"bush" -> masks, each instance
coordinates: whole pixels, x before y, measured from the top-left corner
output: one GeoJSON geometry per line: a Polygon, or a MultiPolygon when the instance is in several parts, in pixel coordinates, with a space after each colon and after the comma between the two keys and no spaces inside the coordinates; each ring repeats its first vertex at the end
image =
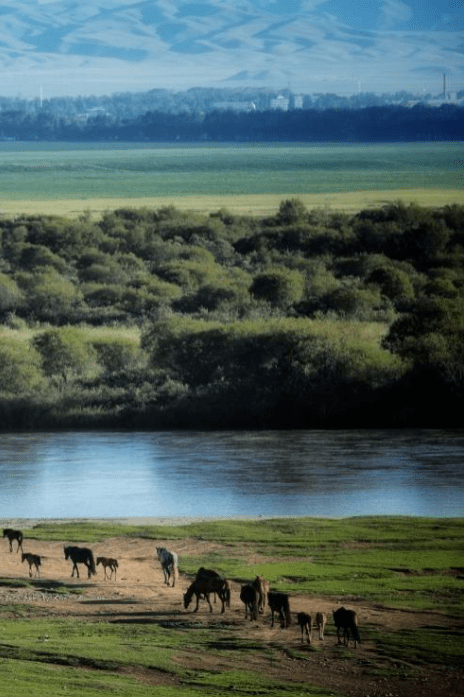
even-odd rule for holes
{"type": "Polygon", "coordinates": [[[257,298],[263,300],[267,301],[276,306],[287,306],[298,302],[302,299],[305,289],[305,284],[303,276],[299,272],[281,267],[275,267],[256,275],[250,288],[250,293],[257,298]]]}
{"type": "Polygon", "coordinates": [[[32,341],[32,346],[40,353],[42,361],[42,369],[47,376],[57,378],[65,383],[89,371],[95,371],[97,354],[91,344],[83,339],[82,334],[78,329],[69,327],[58,329],[53,329],[37,334],[32,341]]]}
{"type": "Polygon", "coordinates": [[[29,345],[20,340],[13,340],[6,338],[0,338],[0,391],[3,393],[10,393],[15,394],[35,390],[43,385],[44,379],[41,369],[41,357],[39,352],[29,345]]]}
{"type": "Polygon", "coordinates": [[[13,279],[6,274],[0,273],[0,316],[4,316],[7,312],[16,310],[22,305],[24,298],[23,294],[13,279]]]}

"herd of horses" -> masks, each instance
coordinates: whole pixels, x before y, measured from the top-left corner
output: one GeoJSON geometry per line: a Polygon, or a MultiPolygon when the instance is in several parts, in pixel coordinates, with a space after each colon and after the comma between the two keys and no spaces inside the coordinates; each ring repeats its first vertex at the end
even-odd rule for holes
{"type": "MultiPolygon", "coordinates": [[[[259,575],[251,582],[241,586],[240,599],[243,603],[245,608],[245,619],[258,620],[260,614],[264,614],[266,600],[271,611],[271,627],[274,627],[274,620],[276,613],[279,618],[281,627],[285,628],[292,624],[291,617],[289,595],[285,593],[270,590],[268,581],[259,575]]],[[[199,567],[194,580],[183,595],[184,609],[188,608],[194,596],[197,598],[194,612],[198,612],[200,600],[205,600],[211,613],[213,609],[210,599],[211,593],[221,601],[221,614],[230,606],[231,592],[229,582],[215,570],[199,567]]],[[[341,607],[333,612],[333,619],[336,627],[338,644],[343,644],[348,645],[351,637],[356,648],[360,641],[357,615],[354,610],[341,607]]],[[[165,583],[169,586],[171,577],[173,588],[178,575],[178,558],[177,554],[164,548],[156,547],[157,556],[163,570],[165,583]]],[[[297,615],[297,622],[301,629],[302,643],[305,639],[311,645],[312,633],[312,619],[310,615],[300,611],[297,615]]],[[[327,615],[323,612],[317,612],[315,616],[315,622],[319,632],[319,640],[324,641],[324,632],[327,621],[327,615]]]]}
{"type": "MultiPolygon", "coordinates": [[[[277,614],[282,628],[290,626],[292,622],[290,609],[289,594],[270,590],[268,581],[259,575],[251,582],[241,586],[240,598],[245,608],[245,620],[249,616],[251,621],[257,621],[260,614],[264,613],[267,601],[271,612],[271,627],[274,627],[274,619],[277,614]]],[[[194,579],[183,596],[183,605],[186,610],[195,595],[196,601],[194,612],[198,612],[200,600],[205,600],[211,613],[213,609],[209,596],[214,594],[214,603],[218,598],[221,603],[221,613],[225,613],[226,607],[230,607],[231,591],[229,582],[217,571],[200,567],[194,579]]],[[[71,575],[79,577],[78,563],[87,566],[88,578],[97,573],[97,566],[101,564],[104,571],[105,579],[112,579],[113,572],[115,580],[119,562],[115,558],[99,557],[95,560],[92,549],[76,546],[64,546],[64,555],[66,560],[70,559],[73,563],[71,575]],[[110,575],[106,576],[109,568],[110,575]]],[[[351,637],[356,648],[360,640],[357,615],[355,611],[341,607],[333,612],[333,618],[337,633],[338,644],[348,645],[351,637]]],[[[9,540],[9,552],[13,552],[13,541],[17,541],[17,553],[21,548],[22,562],[27,561],[29,566],[29,576],[32,577],[34,568],[38,577],[41,564],[41,556],[23,551],[22,545],[24,538],[21,531],[7,528],[3,530],[3,536],[9,540]]],[[[164,576],[165,584],[174,587],[178,578],[178,554],[157,546],[156,551],[164,576]]],[[[312,635],[312,618],[308,613],[298,612],[296,616],[301,632],[302,643],[306,641],[311,645],[312,635]]],[[[314,620],[319,632],[319,639],[323,641],[327,615],[323,612],[316,612],[314,620]]]]}

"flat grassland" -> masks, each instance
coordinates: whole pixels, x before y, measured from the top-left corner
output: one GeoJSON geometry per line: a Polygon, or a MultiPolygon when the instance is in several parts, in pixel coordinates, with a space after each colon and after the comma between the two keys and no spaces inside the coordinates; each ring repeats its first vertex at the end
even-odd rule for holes
{"type": "Polygon", "coordinates": [[[326,208],[351,212],[397,200],[428,206],[440,206],[451,203],[464,203],[462,164],[464,160],[464,143],[356,144],[239,144],[205,144],[181,145],[122,143],[112,144],[28,143],[4,142],[0,145],[0,212],[6,216],[24,213],[78,216],[85,212],[98,215],[105,211],[125,206],[158,208],[167,205],[198,212],[206,212],[226,208],[233,213],[248,215],[267,215],[275,211],[283,198],[297,196],[310,208],[326,208]]]}
{"type": "Polygon", "coordinates": [[[19,552],[9,553],[5,538],[0,559],[1,695],[76,695],[245,696],[249,695],[354,696],[463,696],[464,690],[462,615],[463,593],[462,543],[464,519],[433,519],[402,517],[357,517],[339,520],[308,518],[185,522],[88,520],[64,522],[2,521],[2,525],[22,526],[25,535],[24,550],[42,555],[41,578],[31,578],[19,552]],[[244,620],[244,608],[239,598],[241,584],[252,579],[259,573],[269,580],[272,588],[289,593],[293,624],[285,629],[272,625],[268,607],[257,621],[244,620]],[[183,595],[199,566],[216,569],[231,582],[231,605],[223,615],[217,602],[210,613],[203,599],[197,613],[183,607],[183,595]],[[81,565],[81,579],[71,578],[71,563],[63,558],[63,544],[90,546],[96,557],[103,556],[119,559],[117,579],[106,579],[99,565],[96,576],[88,580],[81,565]],[[361,640],[357,649],[338,644],[331,612],[341,605],[357,610],[361,640]],[[313,627],[312,644],[303,643],[295,617],[300,610],[314,616],[320,610],[329,615],[324,641],[313,627]],[[159,563],[154,557],[157,545],[178,551],[180,575],[174,588],[165,586],[159,563]]]}

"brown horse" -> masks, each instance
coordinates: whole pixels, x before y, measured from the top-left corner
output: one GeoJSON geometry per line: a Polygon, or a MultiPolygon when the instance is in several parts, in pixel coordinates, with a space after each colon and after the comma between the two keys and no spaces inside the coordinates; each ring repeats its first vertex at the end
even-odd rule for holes
{"type": "Polygon", "coordinates": [[[265,606],[266,602],[267,593],[269,592],[269,582],[259,575],[258,574],[252,584],[258,592],[258,607],[259,613],[264,613],[265,606]]]}
{"type": "Polygon", "coordinates": [[[209,597],[210,593],[216,593],[221,601],[222,605],[221,613],[225,613],[225,605],[230,606],[230,588],[227,580],[219,577],[201,577],[193,582],[189,587],[184,595],[184,608],[187,609],[194,594],[196,597],[196,605],[194,612],[198,611],[200,597],[205,599],[209,606],[211,612],[213,611],[209,597]]]}
{"type": "Polygon", "coordinates": [[[319,632],[319,639],[323,641],[324,639],[324,631],[327,620],[327,616],[326,614],[322,612],[318,612],[317,614],[316,612],[316,624],[318,628],[319,632]]]}
{"type": "Polygon", "coordinates": [[[339,610],[333,611],[333,616],[337,631],[338,644],[342,644],[340,638],[340,632],[343,628],[343,638],[344,644],[348,646],[351,632],[356,648],[360,640],[358,629],[357,615],[355,611],[346,609],[340,606],[339,610]]]}
{"type": "Polygon", "coordinates": [[[110,580],[112,577],[114,571],[115,579],[116,581],[116,574],[118,566],[118,560],[113,558],[97,557],[96,567],[100,564],[102,564],[104,571],[105,579],[109,578],[110,580]],[[107,568],[111,569],[109,577],[107,577],[107,568]]]}
{"type": "MultiPolygon", "coordinates": [[[[196,574],[195,581],[202,578],[222,578],[219,572],[215,570],[202,567],[200,567],[196,574]]],[[[214,593],[213,603],[216,603],[217,599],[216,593],[214,593]]]]}
{"type": "Polygon", "coordinates": [[[27,561],[29,565],[29,576],[32,577],[32,567],[35,566],[36,572],[36,577],[40,576],[39,573],[39,568],[41,564],[41,558],[39,555],[30,553],[22,553],[22,562],[27,561]]]}

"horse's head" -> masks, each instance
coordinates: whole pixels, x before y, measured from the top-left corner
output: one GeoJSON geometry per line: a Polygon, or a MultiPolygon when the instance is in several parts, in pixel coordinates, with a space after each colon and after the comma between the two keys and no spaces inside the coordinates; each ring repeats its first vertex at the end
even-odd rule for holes
{"type": "Polygon", "coordinates": [[[183,596],[183,600],[184,608],[187,609],[190,604],[191,601],[193,596],[193,586],[192,584],[184,594],[183,596]]]}
{"type": "Polygon", "coordinates": [[[64,551],[65,559],[67,560],[69,556],[69,549],[68,547],[64,547],[64,551]]]}
{"type": "Polygon", "coordinates": [[[26,553],[22,553],[22,561],[23,563],[26,558],[26,553]]]}
{"type": "Polygon", "coordinates": [[[96,565],[99,566],[97,565],[102,564],[102,558],[100,557],[98,557],[96,561],[96,565]]]}

